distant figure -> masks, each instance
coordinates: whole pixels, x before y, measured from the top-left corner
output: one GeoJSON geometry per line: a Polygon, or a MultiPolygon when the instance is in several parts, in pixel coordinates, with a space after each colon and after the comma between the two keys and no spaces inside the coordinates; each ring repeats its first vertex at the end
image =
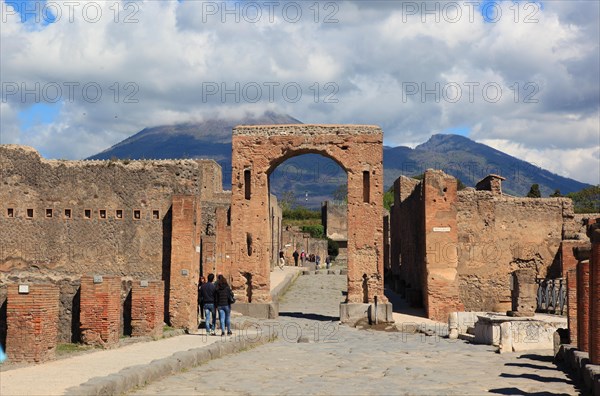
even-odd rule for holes
{"type": "Polygon", "coordinates": [[[319,269],[319,267],[321,259],[320,255],[317,254],[315,258],[316,268],[319,269]]]}
{"type": "Polygon", "coordinates": [[[203,305],[203,301],[202,297],[201,290],[202,285],[206,283],[204,276],[200,276],[199,278],[198,287],[198,300],[199,317],[200,319],[204,319],[203,305]]]}
{"type": "Polygon", "coordinates": [[[282,271],[284,269],[285,261],[284,254],[283,250],[280,250],[279,255],[279,267],[282,271]]]}
{"type": "Polygon", "coordinates": [[[221,336],[225,336],[225,328],[227,328],[227,335],[232,335],[230,324],[231,303],[230,298],[232,294],[231,290],[229,286],[225,277],[221,275],[219,275],[217,282],[216,290],[214,295],[216,304],[219,312],[219,318],[221,330],[221,336]]]}
{"type": "Polygon", "coordinates": [[[293,253],[294,262],[296,267],[298,266],[298,262],[299,254],[297,250],[297,248],[293,253]]]}
{"type": "Polygon", "coordinates": [[[300,254],[300,259],[301,261],[303,267],[306,259],[306,254],[303,249],[300,254]]]}
{"type": "Polygon", "coordinates": [[[215,299],[216,286],[213,282],[214,278],[214,274],[208,274],[208,282],[204,282],[200,288],[200,292],[201,298],[203,302],[203,306],[205,321],[205,326],[207,335],[215,335],[215,299]]]}
{"type": "Polygon", "coordinates": [[[327,255],[326,258],[325,262],[326,264],[326,268],[329,269],[331,264],[331,259],[329,255],[327,255]]]}

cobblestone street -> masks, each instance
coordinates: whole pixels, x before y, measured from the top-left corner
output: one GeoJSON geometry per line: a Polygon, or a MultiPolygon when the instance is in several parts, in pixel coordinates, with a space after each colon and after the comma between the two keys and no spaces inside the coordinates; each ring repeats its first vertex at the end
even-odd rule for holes
{"type": "MultiPolygon", "coordinates": [[[[344,300],[343,292],[346,286],[346,277],[330,275],[300,276],[280,302],[280,318],[267,324],[271,328],[278,329],[280,337],[274,342],[248,351],[218,359],[188,371],[149,385],[135,393],[141,395],[241,394],[246,395],[283,394],[287,395],[308,394],[360,395],[367,394],[439,394],[475,395],[487,393],[512,395],[519,394],[578,394],[579,390],[573,382],[551,362],[551,351],[501,354],[495,353],[493,347],[415,334],[366,330],[359,330],[338,324],[339,302],[344,300]],[[311,342],[298,343],[299,332],[311,342]]],[[[238,331],[237,336],[243,336],[243,331],[238,331]]]]}

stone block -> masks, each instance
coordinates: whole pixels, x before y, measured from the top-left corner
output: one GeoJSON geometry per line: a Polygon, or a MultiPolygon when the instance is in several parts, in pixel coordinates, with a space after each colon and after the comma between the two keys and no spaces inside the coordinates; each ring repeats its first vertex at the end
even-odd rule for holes
{"type": "MultiPolygon", "coordinates": [[[[362,319],[367,318],[371,324],[375,322],[374,304],[358,303],[340,303],[340,322],[352,325],[362,319]]],[[[383,303],[377,305],[377,319],[378,323],[393,323],[393,307],[391,303],[383,303]]]]}
{"type": "Polygon", "coordinates": [[[274,319],[278,317],[279,308],[279,304],[277,302],[265,303],[243,303],[237,302],[232,305],[232,310],[246,316],[262,319],[274,319]]]}

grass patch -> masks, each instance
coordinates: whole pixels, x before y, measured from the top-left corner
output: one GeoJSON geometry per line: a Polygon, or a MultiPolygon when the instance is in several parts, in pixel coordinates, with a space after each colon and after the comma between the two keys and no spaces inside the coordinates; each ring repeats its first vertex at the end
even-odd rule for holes
{"type": "Polygon", "coordinates": [[[66,343],[59,343],[57,346],[56,351],[57,355],[63,355],[94,349],[94,346],[80,344],[66,343]]]}

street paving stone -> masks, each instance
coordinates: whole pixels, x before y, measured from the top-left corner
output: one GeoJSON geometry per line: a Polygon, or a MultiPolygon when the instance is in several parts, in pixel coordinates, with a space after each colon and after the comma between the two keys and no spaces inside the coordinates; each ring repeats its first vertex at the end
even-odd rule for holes
{"type": "MultiPolygon", "coordinates": [[[[545,350],[520,353],[497,354],[492,346],[476,345],[460,340],[453,341],[437,336],[368,330],[361,330],[338,324],[339,304],[343,300],[347,277],[334,275],[306,275],[299,278],[280,301],[280,317],[275,321],[260,322],[263,331],[277,331],[280,337],[273,342],[254,349],[211,361],[181,374],[177,374],[138,390],[133,394],[144,395],[342,395],[420,395],[541,394],[546,395],[579,394],[579,387],[567,375],[552,363],[552,351],[545,350]],[[297,343],[299,336],[307,337],[309,342],[297,343]]],[[[237,330],[236,336],[244,337],[244,330],[237,330]]]]}

